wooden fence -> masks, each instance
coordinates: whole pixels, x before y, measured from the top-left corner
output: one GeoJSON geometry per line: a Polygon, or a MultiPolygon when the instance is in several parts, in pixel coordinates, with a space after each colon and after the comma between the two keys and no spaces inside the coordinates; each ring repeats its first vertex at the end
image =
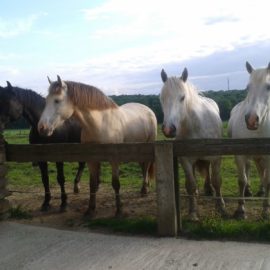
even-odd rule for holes
{"type": "Polygon", "coordinates": [[[121,162],[129,162],[134,161],[138,162],[145,161],[155,161],[156,171],[157,204],[158,212],[158,231],[160,236],[174,236],[178,234],[181,229],[181,214],[179,210],[179,188],[178,165],[177,158],[183,156],[197,156],[230,155],[249,155],[270,154],[270,139],[201,139],[199,140],[161,141],[151,143],[98,144],[55,144],[33,145],[4,144],[0,139],[0,215],[1,213],[1,202],[7,205],[7,200],[5,194],[9,194],[6,190],[6,184],[4,162],[22,162],[45,161],[70,161],[68,162],[93,160],[94,161],[110,161],[117,160],[121,162]]]}

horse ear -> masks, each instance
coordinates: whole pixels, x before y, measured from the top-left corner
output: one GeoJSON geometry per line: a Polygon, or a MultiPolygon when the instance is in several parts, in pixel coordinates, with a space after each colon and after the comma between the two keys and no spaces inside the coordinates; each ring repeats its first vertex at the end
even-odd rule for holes
{"type": "Polygon", "coordinates": [[[48,75],[47,77],[49,84],[52,84],[52,82],[49,77],[48,75]]]}
{"type": "Polygon", "coordinates": [[[246,68],[249,74],[251,74],[252,73],[254,69],[248,61],[246,63],[246,68]]]}
{"type": "Polygon", "coordinates": [[[9,81],[5,81],[7,82],[7,87],[9,90],[13,90],[11,89],[13,88],[10,82],[9,81]]]}
{"type": "Polygon", "coordinates": [[[63,84],[61,79],[59,75],[57,75],[57,80],[61,88],[63,85],[63,84]]]}
{"type": "Polygon", "coordinates": [[[161,72],[161,77],[164,84],[167,80],[167,75],[165,71],[164,70],[163,68],[161,72]]]}
{"type": "Polygon", "coordinates": [[[186,67],[185,67],[182,73],[181,78],[184,82],[186,82],[188,77],[188,71],[186,67]]]}

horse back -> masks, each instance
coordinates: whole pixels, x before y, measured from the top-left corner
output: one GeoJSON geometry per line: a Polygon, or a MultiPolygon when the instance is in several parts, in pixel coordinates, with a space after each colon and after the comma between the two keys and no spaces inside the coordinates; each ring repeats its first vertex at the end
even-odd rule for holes
{"type": "Polygon", "coordinates": [[[121,110],[123,122],[124,142],[143,142],[154,141],[157,137],[157,120],[155,115],[153,111],[148,107],[142,104],[138,103],[128,103],[119,107],[120,111],[121,110]]]}

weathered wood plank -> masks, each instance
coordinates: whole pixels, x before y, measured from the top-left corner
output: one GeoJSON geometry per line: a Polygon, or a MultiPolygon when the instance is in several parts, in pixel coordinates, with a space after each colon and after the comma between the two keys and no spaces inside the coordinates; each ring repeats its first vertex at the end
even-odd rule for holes
{"type": "Polygon", "coordinates": [[[125,143],[123,144],[56,144],[30,145],[8,144],[6,147],[6,160],[9,161],[21,162],[44,161],[49,161],[53,162],[60,161],[66,161],[70,162],[81,161],[115,161],[126,162],[135,161],[139,162],[144,161],[154,161],[154,143],[125,143]]]}
{"type": "Polygon", "coordinates": [[[160,236],[177,236],[177,218],[175,192],[174,170],[173,149],[173,144],[156,144],[155,149],[156,176],[157,201],[158,215],[158,232],[160,236]]]}
{"type": "Polygon", "coordinates": [[[265,155],[270,154],[270,139],[266,138],[258,138],[254,139],[204,139],[173,141],[174,147],[174,155],[177,156],[205,156],[205,155],[209,156],[218,155],[265,155]]]}

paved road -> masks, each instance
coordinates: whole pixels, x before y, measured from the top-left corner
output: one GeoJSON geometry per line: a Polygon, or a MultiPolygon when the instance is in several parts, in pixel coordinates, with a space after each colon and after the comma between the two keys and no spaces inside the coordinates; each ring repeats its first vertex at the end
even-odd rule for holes
{"type": "Polygon", "coordinates": [[[97,233],[66,231],[49,228],[39,227],[6,222],[0,222],[0,270],[18,270],[23,269],[44,270],[48,269],[53,270],[62,269],[66,270],[111,269],[123,270],[142,269],[201,269],[206,270],[211,269],[215,270],[220,269],[236,270],[261,269],[270,269],[270,245],[264,244],[254,244],[231,242],[205,241],[192,241],[183,239],[165,238],[155,238],[124,236],[112,235],[97,233]]]}

